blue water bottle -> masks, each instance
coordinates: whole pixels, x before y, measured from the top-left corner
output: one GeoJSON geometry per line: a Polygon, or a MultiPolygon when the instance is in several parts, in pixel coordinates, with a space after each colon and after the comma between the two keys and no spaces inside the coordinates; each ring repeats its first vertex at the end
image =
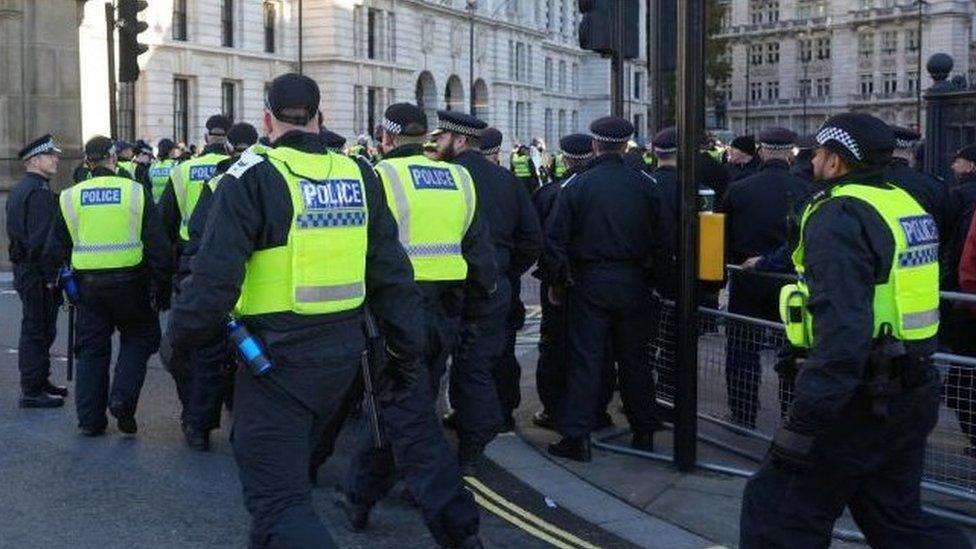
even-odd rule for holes
{"type": "Polygon", "coordinates": [[[79,292],[77,282],[73,276],[73,272],[69,266],[63,266],[59,272],[59,282],[67,297],[70,303],[77,303],[79,296],[79,292]]]}
{"type": "Polygon", "coordinates": [[[256,376],[262,376],[272,369],[273,365],[265,353],[259,340],[253,336],[239,320],[231,317],[227,322],[228,336],[234,344],[239,354],[251,373],[256,376]]]}

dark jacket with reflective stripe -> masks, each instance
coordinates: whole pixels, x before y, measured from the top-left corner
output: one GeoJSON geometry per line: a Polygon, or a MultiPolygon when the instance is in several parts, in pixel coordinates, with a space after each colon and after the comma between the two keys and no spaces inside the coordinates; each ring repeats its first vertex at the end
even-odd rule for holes
{"type": "MultiPolygon", "coordinates": [[[[212,198],[209,215],[189,275],[180,283],[180,292],[174,300],[169,321],[171,337],[175,347],[192,345],[220,335],[226,316],[236,304],[244,278],[246,264],[253,252],[285,245],[294,220],[292,199],[283,177],[268,160],[246,170],[240,178],[225,173],[212,198]]],[[[371,167],[357,159],[365,186],[369,221],[366,267],[366,299],[381,323],[388,346],[407,361],[420,356],[422,335],[415,321],[416,311],[420,310],[420,297],[409,260],[399,243],[395,221],[387,206],[384,193],[371,167]]],[[[362,344],[361,308],[333,314],[317,315],[299,315],[291,312],[256,315],[248,318],[249,329],[262,336],[271,353],[311,352],[324,344],[319,335],[334,333],[334,326],[349,326],[344,344],[353,352],[362,344]]],[[[279,138],[272,146],[293,148],[304,152],[326,154],[326,143],[316,134],[292,131],[279,138]]]]}

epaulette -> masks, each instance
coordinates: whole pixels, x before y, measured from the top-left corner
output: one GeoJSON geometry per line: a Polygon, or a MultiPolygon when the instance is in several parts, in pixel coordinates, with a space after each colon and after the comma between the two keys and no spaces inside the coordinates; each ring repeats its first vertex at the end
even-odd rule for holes
{"type": "Polygon", "coordinates": [[[563,182],[560,187],[562,189],[566,188],[569,184],[575,180],[579,174],[580,173],[575,173],[572,175],[563,182]]]}
{"type": "Polygon", "coordinates": [[[265,158],[262,153],[266,150],[262,145],[253,145],[245,150],[234,164],[227,170],[226,174],[239,179],[246,171],[265,160],[265,158]]]}

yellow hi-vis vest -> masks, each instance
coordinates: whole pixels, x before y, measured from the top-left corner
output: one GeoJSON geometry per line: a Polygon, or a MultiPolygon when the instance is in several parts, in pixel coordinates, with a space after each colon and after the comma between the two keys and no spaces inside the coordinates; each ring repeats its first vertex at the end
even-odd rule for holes
{"type": "Polygon", "coordinates": [[[557,179],[561,179],[565,174],[567,170],[563,153],[561,152],[555,156],[554,165],[554,175],[557,179]]]}
{"type": "Polygon", "coordinates": [[[59,197],[60,207],[73,243],[71,258],[72,269],[78,271],[128,268],[138,265],[143,261],[142,227],[145,198],[143,186],[136,182],[119,176],[100,176],[79,183],[63,191],[59,197]]]}
{"type": "Polygon", "coordinates": [[[383,183],[388,204],[398,224],[399,239],[413,266],[415,281],[459,281],[467,278],[467,264],[462,254],[462,241],[472,221],[476,205],[476,196],[471,176],[464,167],[427,159],[424,155],[387,159],[374,166],[383,183]]]}
{"type": "Polygon", "coordinates": [[[532,175],[529,165],[529,155],[517,153],[512,156],[512,171],[517,178],[530,178],[532,175]]]}
{"type": "Polygon", "coordinates": [[[135,178],[135,172],[136,162],[129,160],[119,160],[117,163],[117,168],[123,169],[133,178],[135,178]]]}
{"type": "Polygon", "coordinates": [[[874,299],[874,337],[881,336],[884,326],[890,326],[892,336],[899,340],[910,341],[931,338],[937,334],[939,323],[939,235],[934,219],[906,192],[894,186],[879,187],[850,183],[833,188],[827,197],[808,205],[801,220],[801,240],[793,255],[793,262],[800,278],[798,282],[783,287],[780,296],[780,313],[785,325],[787,338],[796,347],[809,348],[814,341],[812,317],[806,306],[810,291],[804,280],[804,266],[805,250],[803,233],[809,220],[825,201],[839,197],[851,197],[865,202],[877,211],[891,231],[895,245],[891,268],[886,282],[875,286],[874,299]]]}
{"type": "MultiPolygon", "coordinates": [[[[292,201],[293,220],[285,245],[254,252],[248,261],[240,298],[235,309],[240,316],[245,316],[282,312],[291,312],[303,315],[329,314],[354,309],[362,305],[365,297],[365,271],[367,250],[368,214],[365,186],[359,166],[354,160],[335,153],[313,154],[284,147],[271,149],[262,154],[283,177],[292,201]]],[[[246,154],[239,162],[247,163],[254,155],[246,154]]]]}
{"type": "Polygon", "coordinates": [[[215,174],[219,163],[229,157],[225,155],[216,153],[209,153],[204,155],[190,159],[182,163],[172,170],[171,177],[178,207],[181,215],[181,223],[179,232],[180,238],[184,241],[189,240],[188,224],[204,186],[215,174]]]}
{"type": "Polygon", "coordinates": [[[177,166],[178,162],[174,159],[165,159],[152,164],[149,169],[149,176],[151,184],[152,195],[154,202],[158,203],[163,193],[171,175],[173,168],[177,166]]]}

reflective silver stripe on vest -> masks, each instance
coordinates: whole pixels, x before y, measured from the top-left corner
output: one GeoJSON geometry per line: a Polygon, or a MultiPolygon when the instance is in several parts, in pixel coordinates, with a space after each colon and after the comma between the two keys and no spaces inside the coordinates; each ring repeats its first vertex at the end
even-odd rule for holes
{"type": "Polygon", "coordinates": [[[430,244],[409,245],[405,245],[404,248],[409,257],[425,257],[448,256],[454,256],[461,255],[462,251],[461,245],[456,243],[428,243],[430,244]]]}
{"type": "Polygon", "coordinates": [[[473,218],[475,202],[474,197],[474,191],[473,182],[469,173],[464,167],[459,166],[455,168],[455,172],[459,177],[464,195],[466,210],[466,216],[465,231],[469,228],[473,218]]]}
{"type": "Polygon", "coordinates": [[[188,188],[182,177],[183,172],[182,167],[178,166],[171,171],[170,178],[172,182],[175,195],[180,212],[181,218],[185,216],[185,210],[188,197],[188,188]]]}
{"type": "Polygon", "coordinates": [[[132,242],[105,244],[77,245],[72,248],[72,253],[93,253],[116,252],[140,248],[143,246],[140,240],[132,242]]]}
{"type": "Polygon", "coordinates": [[[364,297],[365,293],[365,285],[362,281],[348,284],[328,286],[304,286],[296,287],[295,292],[295,301],[298,303],[312,303],[352,299],[364,297]]]}
{"type": "Polygon", "coordinates": [[[142,186],[138,183],[132,182],[130,203],[129,220],[129,239],[130,243],[137,243],[141,244],[141,215],[143,211],[145,197],[142,186]]]}
{"type": "Polygon", "coordinates": [[[381,162],[374,167],[381,172],[385,180],[390,186],[394,199],[397,214],[398,234],[399,240],[404,247],[408,247],[410,240],[410,207],[402,181],[396,169],[392,164],[381,162]]]}
{"type": "Polygon", "coordinates": [[[73,187],[63,190],[61,198],[67,218],[65,221],[68,225],[70,236],[71,234],[72,239],[77,239],[80,226],[80,222],[77,210],[74,204],[72,195],[73,187]]]}
{"type": "Polygon", "coordinates": [[[911,313],[902,315],[902,327],[907,330],[914,330],[927,328],[933,326],[939,322],[940,316],[938,308],[933,310],[911,313]]]}

